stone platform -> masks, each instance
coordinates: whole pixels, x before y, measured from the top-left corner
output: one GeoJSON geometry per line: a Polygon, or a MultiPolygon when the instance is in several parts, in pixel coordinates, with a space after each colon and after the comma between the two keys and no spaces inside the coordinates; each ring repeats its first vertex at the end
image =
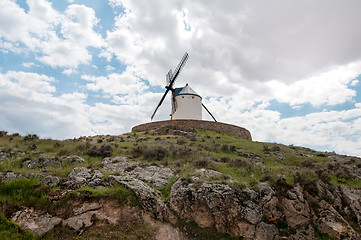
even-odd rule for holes
{"type": "Polygon", "coordinates": [[[250,133],[247,129],[237,126],[229,124],[218,122],[199,120],[166,120],[168,121],[163,121],[151,122],[135,126],[132,129],[133,132],[140,132],[153,130],[157,129],[161,127],[170,126],[185,126],[193,128],[216,131],[243,138],[252,141],[252,138],[250,133]]]}

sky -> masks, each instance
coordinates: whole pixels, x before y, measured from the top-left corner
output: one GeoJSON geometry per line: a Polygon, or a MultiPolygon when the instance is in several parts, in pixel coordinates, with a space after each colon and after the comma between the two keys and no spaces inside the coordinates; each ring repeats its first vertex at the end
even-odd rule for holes
{"type": "MultiPolygon", "coordinates": [[[[357,156],[361,156],[361,13],[361,0],[294,0],[247,0],[241,1],[221,0],[70,0],[66,1],[28,0],[0,0],[0,129],[11,133],[36,134],[43,138],[64,139],[85,136],[109,134],[114,135],[130,132],[133,126],[148,122],[165,89],[167,71],[175,68],[185,52],[189,52],[189,58],[175,83],[175,87],[182,87],[187,83],[201,96],[204,103],[218,121],[240,126],[249,130],[254,141],[271,142],[308,147],[317,150],[357,156]]],[[[153,121],[168,120],[171,108],[169,95],[158,111],[153,121]]],[[[203,112],[204,120],[211,120],[210,116],[203,112]]]]}

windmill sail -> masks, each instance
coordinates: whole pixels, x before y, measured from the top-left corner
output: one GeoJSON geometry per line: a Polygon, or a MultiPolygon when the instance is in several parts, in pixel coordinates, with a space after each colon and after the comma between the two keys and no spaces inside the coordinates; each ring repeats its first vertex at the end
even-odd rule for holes
{"type": "MultiPolygon", "coordinates": [[[[170,89],[173,93],[173,86],[175,81],[179,74],[181,70],[185,64],[188,58],[188,53],[186,52],[183,56],[181,60],[177,66],[173,75],[171,70],[167,73],[166,78],[167,83],[166,90],[159,103],[156,108],[151,117],[151,121],[152,120],[156,113],[159,107],[160,107],[164,100],[166,96],[170,89]]],[[[172,102],[174,102],[173,99],[172,97],[172,102]]]]}

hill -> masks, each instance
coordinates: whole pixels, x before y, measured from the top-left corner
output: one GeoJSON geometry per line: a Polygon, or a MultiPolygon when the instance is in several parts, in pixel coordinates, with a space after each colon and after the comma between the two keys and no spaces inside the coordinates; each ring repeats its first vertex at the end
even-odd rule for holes
{"type": "Polygon", "coordinates": [[[133,132],[117,136],[96,136],[65,140],[39,139],[37,135],[22,136],[0,131],[0,235],[5,239],[360,239],[361,211],[361,158],[326,152],[319,152],[307,148],[270,143],[256,142],[214,131],[181,127],[167,126],[159,129],[143,132],[133,132]]]}

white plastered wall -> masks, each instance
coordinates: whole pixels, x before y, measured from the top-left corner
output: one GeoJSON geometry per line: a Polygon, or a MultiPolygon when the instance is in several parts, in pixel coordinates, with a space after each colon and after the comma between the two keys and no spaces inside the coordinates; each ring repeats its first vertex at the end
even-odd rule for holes
{"type": "Polygon", "coordinates": [[[177,103],[177,108],[175,112],[173,113],[172,118],[173,120],[180,119],[187,119],[202,120],[202,107],[201,103],[202,99],[198,96],[192,95],[179,95],[175,97],[175,99],[177,103]]]}

